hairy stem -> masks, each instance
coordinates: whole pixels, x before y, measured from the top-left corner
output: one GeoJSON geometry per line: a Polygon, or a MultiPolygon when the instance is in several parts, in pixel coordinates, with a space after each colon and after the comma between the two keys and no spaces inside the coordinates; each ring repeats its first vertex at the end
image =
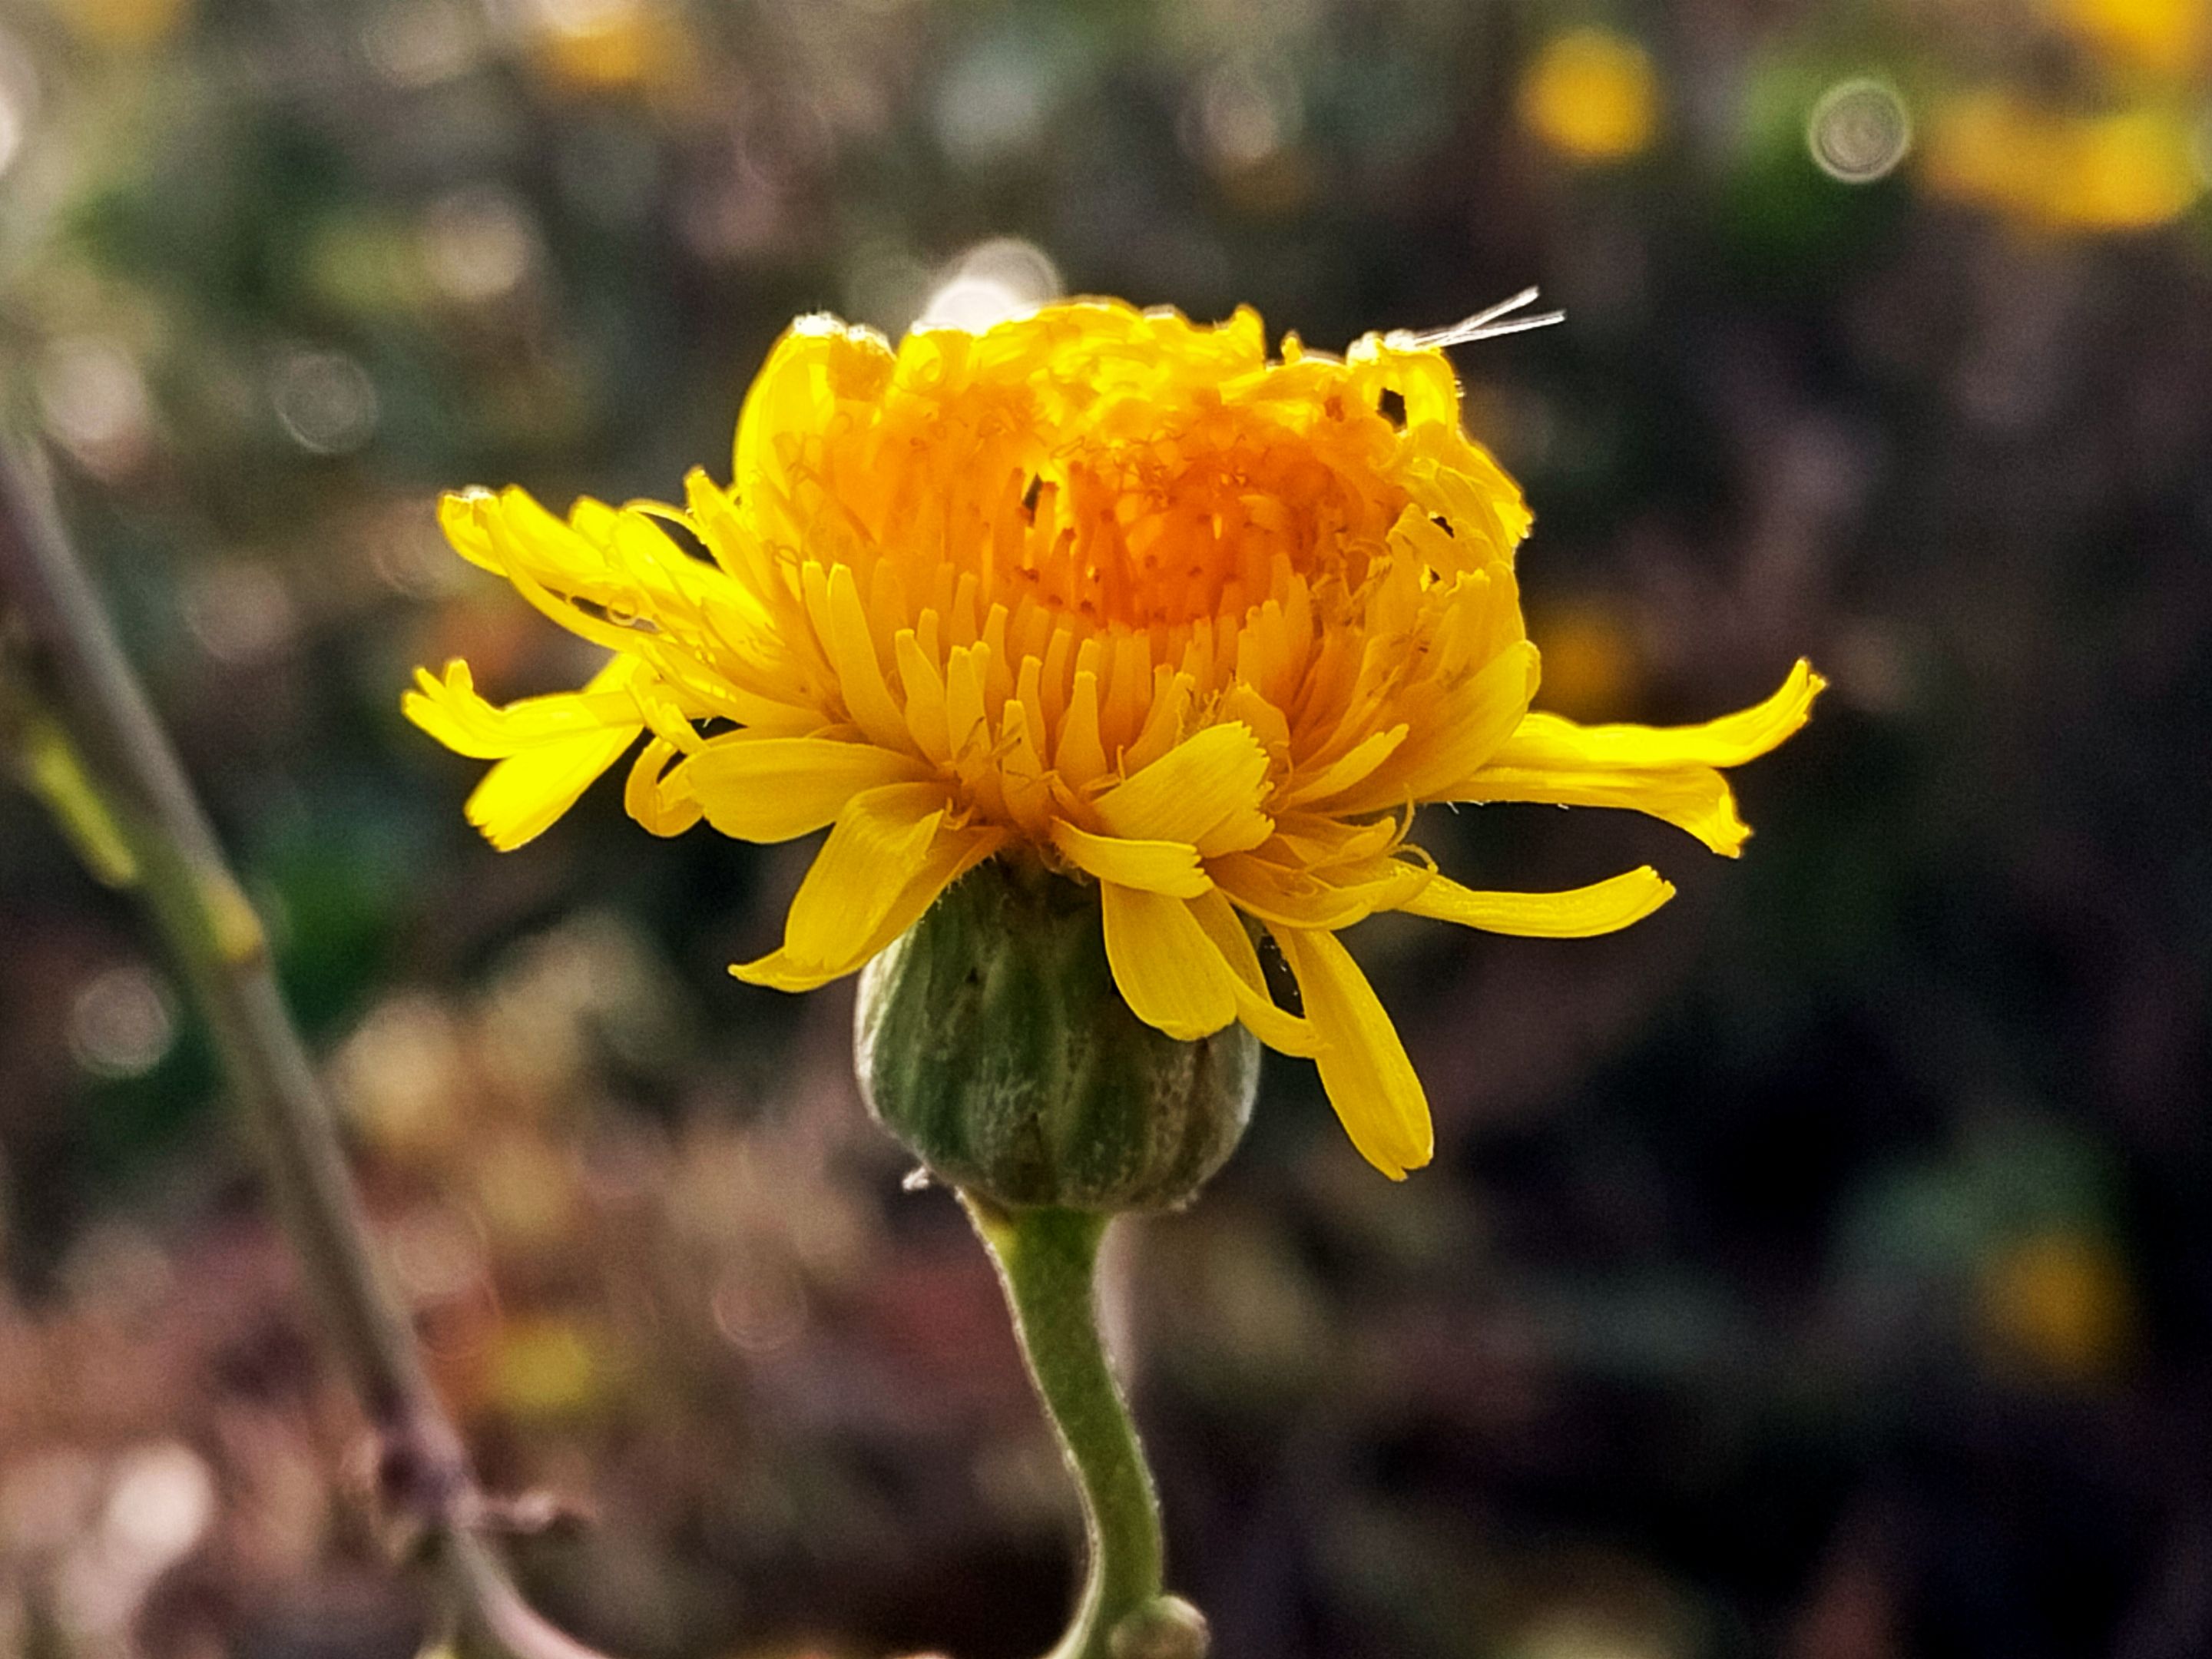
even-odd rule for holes
{"type": "Polygon", "coordinates": [[[367,1223],[352,1186],[328,1102],[272,973],[266,939],[54,513],[34,463],[11,449],[0,453],[0,593],[23,654],[27,692],[50,708],[128,852],[127,868],[209,1024],[232,1086],[249,1114],[276,1214],[303,1265],[311,1293],[380,1439],[381,1482],[388,1498],[426,1525],[471,1638],[509,1659],[597,1659],[526,1608],[495,1559],[472,1530],[481,1502],[460,1437],[432,1389],[407,1315],[378,1274],[367,1223]]]}
{"type": "Polygon", "coordinates": [[[1097,1254],[1110,1217],[1054,1207],[1006,1211],[971,1194],[962,1200],[995,1261],[1028,1366],[1079,1488],[1088,1547],[1085,1578],[1074,1619],[1048,1659],[1109,1659],[1113,1636],[1162,1603],[1162,1539],[1157,1494],[1127,1407],[1101,1340],[1095,1301],[1097,1254]]]}

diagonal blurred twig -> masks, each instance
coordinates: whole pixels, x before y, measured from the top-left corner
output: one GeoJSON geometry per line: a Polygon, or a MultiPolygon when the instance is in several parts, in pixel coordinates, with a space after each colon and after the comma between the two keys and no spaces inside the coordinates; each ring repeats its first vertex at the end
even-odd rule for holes
{"type": "Polygon", "coordinates": [[[510,1659],[599,1659],[531,1610],[473,1523],[482,1504],[461,1438],[432,1389],[407,1316],[380,1279],[327,1100],[273,977],[264,929],[224,860],[210,824],[58,522],[36,454],[0,447],[0,612],[12,610],[32,690],[50,709],[104,799],[130,854],[136,884],[210,1023],[230,1079],[250,1114],[278,1216],[305,1266],[312,1293],[379,1437],[379,1482],[386,1498],[427,1528],[471,1635],[510,1659]]]}

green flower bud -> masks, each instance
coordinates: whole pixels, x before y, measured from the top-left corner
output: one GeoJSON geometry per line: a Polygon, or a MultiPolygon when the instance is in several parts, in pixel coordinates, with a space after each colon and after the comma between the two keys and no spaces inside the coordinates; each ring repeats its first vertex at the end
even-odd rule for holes
{"type": "Polygon", "coordinates": [[[961,879],[863,974],[855,1037],[860,1082],[872,1115],[941,1181],[1008,1206],[1052,1206],[1099,1212],[1168,1208],[1188,1201],[1233,1152],[1249,1121],[1261,1062],[1258,1042],[1238,1024],[1194,1042],[1177,1042],[1137,1019],[1118,993],[1106,958],[1097,889],[993,860],[961,879]]]}

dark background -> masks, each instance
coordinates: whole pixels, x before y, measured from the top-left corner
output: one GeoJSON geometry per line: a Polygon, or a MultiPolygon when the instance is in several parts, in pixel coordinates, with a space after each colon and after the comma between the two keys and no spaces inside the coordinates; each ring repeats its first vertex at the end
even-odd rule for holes
{"type": "MultiPolygon", "coordinates": [[[[2212,1170],[2203,1075],[2212,910],[2212,394],[2211,27],[2195,0],[1540,6],[1455,0],[758,0],[15,1],[0,10],[0,356],[9,408],[52,439],[70,518],[230,848],[278,929],[285,981],[349,1109],[363,1182],[446,1389],[499,1491],[551,1493],[574,1513],[513,1547],[534,1595],[580,1634],[631,1656],[1031,1655],[1059,1628],[1072,1569],[1070,1506],[979,1253],[945,1194],[910,1194],[849,1081],[849,986],[788,1000],[722,972],[772,943],[807,850],[645,836],[606,784],[526,852],[494,855],[460,817],[473,773],[398,718],[408,672],[464,653],[495,696],[576,684],[589,656],[438,541],[437,488],[520,481],[544,497],[671,495],[692,463],[724,471],[737,399],[791,316],[824,307],[897,332],[950,274],[1118,295],[1212,319],[1243,301],[1315,344],[1448,322],[1536,282],[1567,325],[1459,351],[1473,428],[1526,483],[1539,518],[1521,567],[1549,707],[1589,718],[1704,719],[1763,696],[1802,651],[1835,682],[1808,731],[1738,778],[1756,839],[1733,865],[1659,824],[1516,806],[1432,815],[1420,839],[1477,885],[1567,886],[1650,859],[1683,896],[1631,933],[1593,943],[1516,942],[1380,920],[1354,936],[1431,1086],[1437,1164],[1394,1188],[1352,1153],[1304,1065],[1273,1060],[1249,1143],[1194,1212],[1127,1230],[1117,1316],[1169,1503],[1172,1578],[1213,1615],[1221,1659],[1862,1659],[2212,1653],[2212,1170]],[[1820,119],[1823,94],[1866,75],[1854,120],[1820,119]]],[[[127,900],[86,878],[27,792],[0,793],[0,1650],[89,1656],[406,1656],[421,1609],[375,1534],[350,1405],[323,1365],[194,1020],[127,900]]]]}

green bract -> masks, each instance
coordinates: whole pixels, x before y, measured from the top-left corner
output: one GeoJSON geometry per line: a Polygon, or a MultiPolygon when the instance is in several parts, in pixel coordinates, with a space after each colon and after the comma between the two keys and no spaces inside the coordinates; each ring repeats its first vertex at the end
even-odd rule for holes
{"type": "Polygon", "coordinates": [[[1195,1042],[1177,1042],[1137,1019],[1121,999],[1108,967],[1097,888],[994,860],[965,876],[864,973],[859,999],[855,1047],[860,1084],[872,1114],[941,1182],[1009,1206],[1051,1206],[1102,1212],[1170,1208],[1191,1199],[1234,1150],[1249,1121],[1261,1062],[1258,1042],[1236,1024],[1195,1042]]]}

